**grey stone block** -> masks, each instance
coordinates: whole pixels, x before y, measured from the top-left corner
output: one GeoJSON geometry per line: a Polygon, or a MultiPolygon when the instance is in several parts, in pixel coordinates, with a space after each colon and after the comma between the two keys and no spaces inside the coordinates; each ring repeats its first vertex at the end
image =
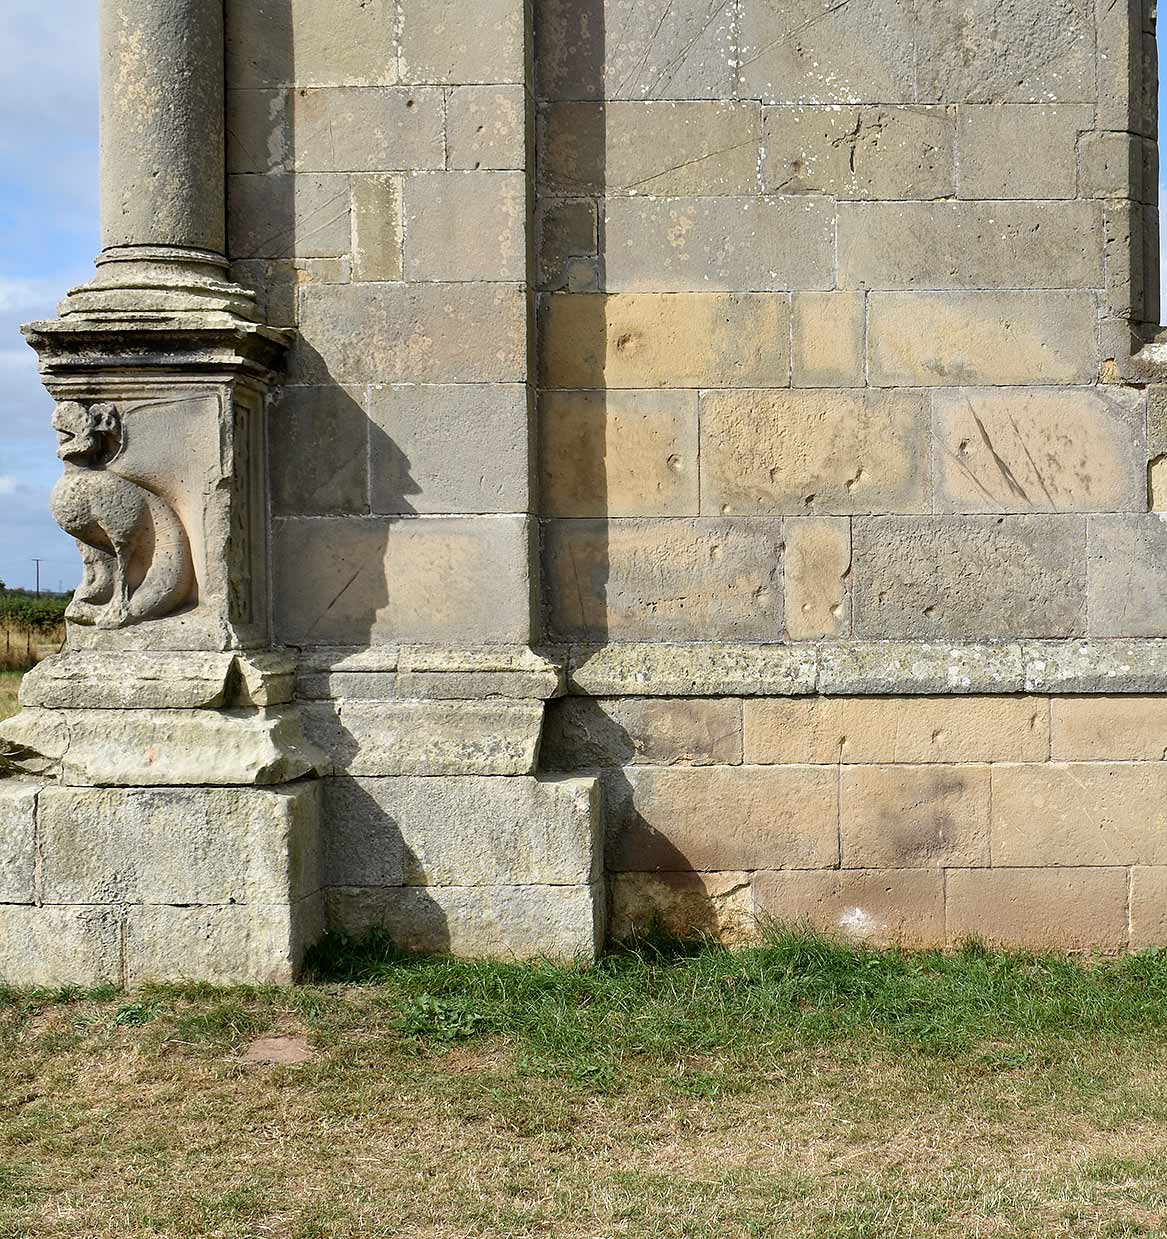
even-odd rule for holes
{"type": "Polygon", "coordinates": [[[361,281],[401,281],[404,276],[402,190],[400,177],[381,175],[354,176],[352,180],[353,244],[353,277],[361,281]]]}
{"type": "Polygon", "coordinates": [[[0,904],[0,984],[17,987],[95,986],[122,983],[120,912],[110,908],[86,907],[37,907],[0,904]]]}
{"type": "Polygon", "coordinates": [[[23,707],[113,709],[140,708],[211,709],[226,706],[235,657],[230,654],[197,653],[181,654],[107,654],[92,652],[51,655],[26,674],[19,690],[23,707]]]}
{"type": "Polygon", "coordinates": [[[578,259],[596,257],[598,249],[598,231],[597,208],[595,201],[588,199],[551,200],[539,205],[537,211],[538,280],[541,288],[554,290],[568,287],[572,265],[578,259]]]}
{"type": "Polygon", "coordinates": [[[578,0],[540,0],[536,24],[536,89],[540,99],[725,99],[734,93],[735,9],[721,0],[599,0],[582,7],[578,0]]]}
{"type": "Polygon", "coordinates": [[[351,214],[348,176],[334,174],[312,175],[273,174],[264,176],[238,175],[228,176],[228,234],[232,258],[329,258],[347,255],[351,247],[351,214]]]}
{"type": "Polygon", "coordinates": [[[1091,517],[1089,527],[1089,632],[1092,637],[1167,637],[1167,608],[1163,605],[1167,592],[1167,523],[1160,514],[1144,515],[1112,515],[1091,517]]]}
{"type": "Polygon", "coordinates": [[[446,647],[431,645],[406,645],[401,648],[397,687],[399,696],[435,700],[473,700],[491,698],[526,700],[545,700],[563,692],[565,659],[545,655],[524,645],[478,645],[470,647],[446,647]]]}
{"type": "Polygon", "coordinates": [[[227,91],[226,119],[227,139],[227,172],[263,174],[289,171],[292,156],[291,91],[281,89],[236,89],[227,91]]]}
{"type": "Polygon", "coordinates": [[[285,789],[160,788],[156,789],[46,789],[41,795],[38,818],[43,898],[50,904],[273,904],[293,902],[319,889],[318,833],[320,805],[319,784],[313,780],[285,789]]]}
{"type": "Polygon", "coordinates": [[[1076,151],[1079,134],[1093,126],[1093,108],[1088,104],[967,104],[959,108],[957,138],[959,161],[959,197],[966,199],[1068,199],[1076,196],[1076,151]],[[1041,158],[1017,158],[1020,151],[1041,151],[1041,158]]]}
{"type": "Polygon", "coordinates": [[[922,517],[857,518],[853,523],[855,633],[860,638],[976,639],[1083,635],[1086,621],[1085,518],[1072,516],[922,517]]]}
{"type": "Polygon", "coordinates": [[[522,281],[526,277],[527,187],[523,172],[485,171],[420,174],[407,178],[404,188],[405,238],[404,247],[406,279],[420,281],[522,281]]]}
{"type": "Polygon", "coordinates": [[[833,195],[843,199],[933,199],[953,196],[956,183],[954,148],[956,109],[939,107],[896,107],[862,108],[832,106],[828,107],[765,107],[762,179],[765,192],[786,194],[809,193],[833,195]]]}
{"type": "Polygon", "coordinates": [[[268,426],[273,514],[280,515],[330,515],[361,514],[368,511],[369,421],[362,404],[364,393],[359,387],[313,386],[282,388],[270,406],[268,426]]]}
{"type": "Polygon", "coordinates": [[[1141,201],[1143,197],[1142,176],[1143,159],[1142,140],[1136,136],[1125,132],[1095,132],[1083,134],[1079,142],[1079,192],[1083,198],[1104,198],[1141,201]]]}
{"type": "Polygon", "coordinates": [[[827,695],[851,695],[1017,693],[1025,690],[1024,654],[1018,642],[968,643],[881,640],[819,645],[817,692],[827,695]]]}
{"type": "Polygon", "coordinates": [[[1027,641],[1022,644],[1025,661],[1025,692],[1057,694],[1113,694],[1118,693],[1167,694],[1167,640],[1090,640],[1086,641],[1027,641]]]}
{"type": "Polygon", "coordinates": [[[442,90],[436,88],[392,88],[314,89],[296,91],[293,104],[294,144],[294,168],[301,173],[385,172],[443,168],[445,160],[442,90]]]}
{"type": "Polygon", "coordinates": [[[781,580],[782,526],[779,518],[701,519],[559,519],[545,522],[543,543],[549,634],[555,639],[636,641],[653,640],[774,640],[781,634],[783,610],[781,580]]]}
{"type": "Polygon", "coordinates": [[[597,696],[732,696],[805,694],[814,692],[816,673],[816,651],[813,646],[784,644],[742,644],[706,641],[699,644],[677,644],[640,642],[570,647],[569,688],[574,693],[597,696]]]}
{"type": "Polygon", "coordinates": [[[467,887],[339,888],[327,892],[328,925],[359,935],[375,927],[385,929],[396,944],[409,951],[477,958],[529,959],[533,958],[592,959],[602,943],[606,894],[603,882],[584,886],[487,886],[467,887]]]}
{"type": "Polygon", "coordinates": [[[389,700],[396,697],[396,674],[392,672],[314,672],[300,675],[297,679],[297,695],[302,700],[323,700],[327,701],[349,699],[374,700],[389,700]]]}
{"type": "Polygon", "coordinates": [[[1087,203],[983,203],[961,202],[915,203],[840,203],[838,219],[839,279],[840,287],[886,289],[1096,288],[1102,283],[1101,216],[1097,207],[1087,203]]]}
{"type": "Polygon", "coordinates": [[[439,777],[435,778],[343,778],[330,780],[326,801],[326,878],[328,886],[355,887],[404,885],[422,886],[577,885],[599,880],[602,854],[598,785],[594,779],[582,778],[538,781],[532,778],[439,777]]]}
{"type": "Polygon", "coordinates": [[[401,81],[417,83],[523,83],[525,79],[526,33],[524,0],[480,0],[469,13],[464,0],[400,0],[400,23],[399,32],[401,81]]]}
{"type": "Polygon", "coordinates": [[[525,382],[527,359],[527,302],[522,288],[495,284],[423,285],[408,286],[375,284],[348,287],[310,286],[303,290],[299,330],[306,345],[296,350],[289,379],[296,383],[430,382],[525,382]]]}
{"type": "Polygon", "coordinates": [[[563,771],[626,765],[703,765],[740,764],[742,756],[741,704],[735,700],[568,697],[548,704],[540,763],[547,769],[563,771]]]}
{"type": "Polygon", "coordinates": [[[543,712],[542,702],[500,701],[369,701],[348,699],[333,703],[309,703],[302,706],[308,735],[330,756],[337,771],[361,776],[514,775],[531,774],[535,769],[543,712]]]}
{"type": "Polygon", "coordinates": [[[609,292],[766,291],[800,288],[831,288],[834,282],[834,216],[828,203],[790,198],[727,197],[673,199],[642,197],[609,199],[605,209],[605,268],[609,292]]]}
{"type": "Polygon", "coordinates": [[[31,904],[35,896],[36,845],[36,817],[38,794],[44,785],[10,778],[0,779],[0,904],[31,904]]]}
{"type": "Polygon", "coordinates": [[[527,166],[527,97],[522,85],[507,86],[460,86],[452,91],[447,102],[447,167],[457,170],[525,170],[527,166]]]}
{"type": "Polygon", "coordinates": [[[296,519],[277,522],[274,554],[276,573],[275,620],[281,639],[296,645],[368,644],[395,640],[445,642],[527,642],[531,631],[530,524],[524,516],[296,519]]]}

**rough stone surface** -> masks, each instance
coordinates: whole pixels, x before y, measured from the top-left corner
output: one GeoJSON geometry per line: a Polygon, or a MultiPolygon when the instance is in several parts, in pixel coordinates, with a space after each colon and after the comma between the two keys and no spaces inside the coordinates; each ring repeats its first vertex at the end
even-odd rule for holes
{"type": "Polygon", "coordinates": [[[747,873],[617,873],[610,881],[611,905],[609,936],[615,942],[628,941],[647,934],[660,933],[682,938],[707,935],[726,943],[747,941],[754,936],[755,924],[751,875],[747,873]]]}
{"type": "Polygon", "coordinates": [[[526,100],[522,86],[472,86],[457,87],[451,92],[447,104],[447,166],[455,170],[524,170],[526,157],[526,100]]]}
{"type": "Polygon", "coordinates": [[[1097,516],[1089,519],[1089,551],[1090,635],[1100,637],[1167,637],[1167,616],[1163,604],[1167,580],[1167,522],[1158,514],[1097,516]]]}
{"type": "Polygon", "coordinates": [[[858,520],[853,523],[853,551],[856,567],[854,602],[855,630],[860,637],[983,638],[1018,636],[1073,636],[1085,633],[1085,518],[1066,516],[896,517],[858,520]]]}
{"type": "Polygon", "coordinates": [[[740,696],[759,694],[806,694],[814,691],[816,672],[816,650],[804,646],[718,643],[696,645],[660,643],[608,644],[596,646],[577,645],[570,648],[569,685],[572,692],[591,695],[740,696]]]}
{"type": "Polygon", "coordinates": [[[364,176],[354,176],[351,181],[353,238],[352,245],[353,275],[357,280],[392,281],[402,280],[404,273],[404,231],[402,197],[402,179],[398,176],[375,174],[364,176]]]}
{"type": "Polygon", "coordinates": [[[349,89],[301,89],[295,92],[292,112],[295,131],[295,170],[302,173],[413,171],[444,167],[443,118],[443,91],[423,88],[353,88],[349,89]]]}
{"type": "Polygon", "coordinates": [[[0,982],[12,986],[56,987],[68,985],[91,986],[122,983],[120,920],[116,910],[99,907],[37,907],[0,904],[0,982]]]}
{"type": "Polygon", "coordinates": [[[830,867],[838,862],[836,774],[826,768],[673,768],[632,768],[603,777],[608,832],[607,865],[611,871],[709,871],[830,867]]]}
{"type": "Polygon", "coordinates": [[[742,759],[741,706],[735,699],[597,698],[568,697],[549,705],[545,721],[540,763],[550,770],[571,770],[628,765],[739,765],[742,759]]]}
{"type": "Polygon", "coordinates": [[[374,927],[384,929],[395,944],[408,951],[473,957],[590,959],[596,954],[603,936],[605,896],[602,884],[578,886],[521,886],[337,888],[327,893],[328,926],[359,935],[374,927]]]}
{"type": "Polygon", "coordinates": [[[1025,669],[1025,690],[1031,692],[1093,693],[1144,693],[1167,692],[1167,640],[1092,640],[1088,641],[1030,641],[1024,643],[1025,669]]]}
{"type": "Polygon", "coordinates": [[[1137,951],[1167,945],[1167,868],[1138,866],[1131,869],[1130,896],[1130,949],[1137,951]]]}
{"type": "Polygon", "coordinates": [[[414,778],[338,778],[327,781],[327,822],[324,875],[326,884],[333,887],[416,886],[585,885],[600,878],[602,828],[598,788],[594,779],[537,780],[530,778],[462,777],[414,778]]]}
{"type": "Polygon", "coordinates": [[[867,693],[942,693],[1021,692],[1026,686],[1022,645],[1010,642],[986,643],[907,641],[879,641],[875,642],[824,644],[817,649],[817,690],[826,694],[867,693]]]}
{"type": "Polygon", "coordinates": [[[525,63],[524,6],[521,0],[483,0],[477,6],[472,20],[467,20],[464,0],[401,0],[399,34],[401,78],[406,82],[475,83],[523,83],[525,63]]]}
{"type": "Polygon", "coordinates": [[[795,292],[792,310],[792,382],[794,387],[860,387],[864,385],[866,300],[862,292],[811,292],[795,292]]]}
{"type": "Polygon", "coordinates": [[[1167,698],[1160,696],[1093,696],[1052,697],[1050,704],[1051,758],[1056,761],[1148,761],[1157,762],[1167,760],[1167,698]]]}
{"type": "Polygon", "coordinates": [[[365,394],[359,387],[319,386],[285,387],[273,403],[268,419],[271,467],[272,504],[275,515],[335,515],[367,513],[369,504],[368,487],[369,421],[364,408],[365,394]]]}
{"type": "Polygon", "coordinates": [[[417,174],[406,179],[404,190],[405,244],[405,276],[410,281],[472,280],[495,281],[522,281],[526,272],[525,224],[526,220],[526,183],[522,172],[490,171],[417,174]]]}
{"type": "Polygon", "coordinates": [[[969,199],[1067,199],[1075,197],[1077,181],[1077,135],[1093,126],[1093,109],[1085,104],[967,104],[959,109],[957,120],[957,141],[959,176],[958,197],[969,199]],[[1002,158],[1002,151],[1041,151],[1041,158],[1002,158]]]}
{"type": "Polygon", "coordinates": [[[701,519],[693,520],[556,520],[544,527],[544,578],[548,599],[548,632],[554,639],[613,640],[775,639],[781,634],[783,605],[781,581],[782,520],[701,519]]]}
{"type": "Polygon", "coordinates": [[[851,569],[851,542],[850,525],[845,519],[833,517],[787,519],[784,526],[785,540],[784,576],[786,632],[792,640],[849,636],[851,627],[850,575],[851,569]]]}
{"type": "Polygon", "coordinates": [[[36,843],[36,812],[38,796],[44,785],[9,778],[0,780],[0,904],[31,904],[35,898],[36,843]]]}
{"type": "Polygon", "coordinates": [[[740,390],[704,393],[701,401],[702,473],[702,503],[704,513],[793,514],[888,512],[923,512],[929,509],[927,466],[920,458],[919,441],[927,435],[929,412],[926,398],[919,393],[889,392],[740,390]]]}
{"type": "Polygon", "coordinates": [[[807,924],[820,931],[863,942],[917,946],[937,946],[945,941],[944,875],[936,869],[899,869],[882,871],[761,872],[753,877],[756,914],[764,920],[789,925],[807,924]]]}
{"type": "Polygon", "coordinates": [[[181,654],[107,654],[92,652],[49,655],[21,679],[20,700],[24,708],[39,707],[55,709],[84,708],[121,709],[137,708],[212,709],[226,705],[235,658],[231,654],[195,653],[181,654]]]}

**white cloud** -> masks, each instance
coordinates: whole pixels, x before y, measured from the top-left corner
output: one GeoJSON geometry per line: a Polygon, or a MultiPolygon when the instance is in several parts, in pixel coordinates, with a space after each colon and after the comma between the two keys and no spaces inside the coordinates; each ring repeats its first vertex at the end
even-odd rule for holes
{"type": "Polygon", "coordinates": [[[0,496],[9,496],[15,494],[18,486],[17,479],[9,475],[0,475],[0,496]]]}

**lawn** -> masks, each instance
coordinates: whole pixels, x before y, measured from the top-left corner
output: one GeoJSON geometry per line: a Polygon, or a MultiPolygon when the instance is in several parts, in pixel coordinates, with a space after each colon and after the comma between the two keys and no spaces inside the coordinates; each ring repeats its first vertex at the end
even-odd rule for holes
{"type": "Polygon", "coordinates": [[[330,944],[316,957],[317,980],[296,990],[155,989],[137,993],[0,993],[0,1236],[50,1239],[220,1236],[224,1239],[451,1239],[473,1236],[587,1239],[760,1236],[844,1239],[1167,1235],[1167,953],[1092,963],[987,953],[973,945],[952,955],[864,952],[791,933],[749,950],[657,948],[609,956],[595,969],[400,960],[378,944],[330,944]],[[259,1038],[308,1061],[273,1065],[248,1060],[281,1056],[259,1038]]]}
{"type": "Polygon", "coordinates": [[[17,712],[19,708],[17,698],[17,694],[21,678],[23,673],[18,672],[0,671],[0,720],[9,717],[17,712]]]}

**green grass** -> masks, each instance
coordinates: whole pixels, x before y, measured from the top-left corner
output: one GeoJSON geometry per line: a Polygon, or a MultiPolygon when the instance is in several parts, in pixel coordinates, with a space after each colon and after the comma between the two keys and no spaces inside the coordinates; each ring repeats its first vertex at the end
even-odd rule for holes
{"type": "Polygon", "coordinates": [[[556,1238],[561,1239],[931,1239],[1167,1236],[1167,952],[1091,962],[988,951],[974,944],[952,954],[857,950],[804,933],[774,933],[763,945],[733,952],[711,945],[650,944],[606,957],[595,967],[402,959],[382,940],[329,939],[313,955],[310,982],[294,990],[155,987],[141,991],[0,991],[0,1239],[194,1239],[556,1238]],[[301,1066],[247,1067],[239,1056],[256,1037],[306,1036],[315,1058],[301,1066]]]}

